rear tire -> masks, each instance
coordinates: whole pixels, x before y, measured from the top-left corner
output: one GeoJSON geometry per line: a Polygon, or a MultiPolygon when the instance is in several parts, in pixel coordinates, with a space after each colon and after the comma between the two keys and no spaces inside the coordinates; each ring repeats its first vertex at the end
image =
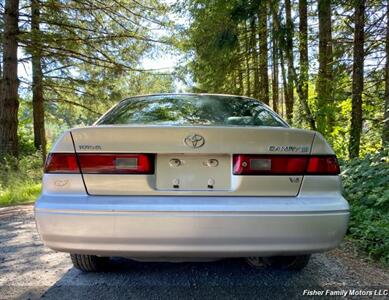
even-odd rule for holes
{"type": "Polygon", "coordinates": [[[262,259],[265,263],[265,264],[273,268],[277,269],[294,271],[298,271],[304,269],[308,264],[311,255],[300,255],[298,256],[285,256],[267,257],[262,259]]]}
{"type": "Polygon", "coordinates": [[[108,265],[109,259],[108,257],[101,257],[93,255],[74,254],[70,254],[71,259],[74,266],[76,268],[84,272],[97,272],[102,271],[106,269],[108,265]]]}

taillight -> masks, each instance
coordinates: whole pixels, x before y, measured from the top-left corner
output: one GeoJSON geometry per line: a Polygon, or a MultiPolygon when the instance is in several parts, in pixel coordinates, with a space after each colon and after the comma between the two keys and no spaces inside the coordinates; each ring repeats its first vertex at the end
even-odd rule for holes
{"type": "Polygon", "coordinates": [[[150,174],[154,173],[154,155],[148,154],[78,154],[79,162],[82,173],[87,174],[150,174]]]}
{"type": "Polygon", "coordinates": [[[339,166],[336,157],[332,155],[328,156],[316,156],[284,155],[252,155],[240,154],[233,156],[233,174],[236,175],[302,175],[306,174],[313,175],[335,175],[339,174],[339,166]]]}
{"type": "Polygon", "coordinates": [[[309,158],[309,162],[307,168],[306,174],[313,175],[336,175],[340,173],[340,169],[336,156],[313,156],[309,158]]]}
{"type": "Polygon", "coordinates": [[[154,173],[154,155],[150,154],[101,154],[83,153],[79,154],[61,153],[50,153],[47,159],[45,167],[45,173],[80,173],[80,169],[83,174],[150,174],[154,173]]]}
{"type": "Polygon", "coordinates": [[[50,153],[47,158],[46,161],[44,171],[46,173],[80,173],[79,167],[78,167],[76,154],[68,153],[50,153]]]}

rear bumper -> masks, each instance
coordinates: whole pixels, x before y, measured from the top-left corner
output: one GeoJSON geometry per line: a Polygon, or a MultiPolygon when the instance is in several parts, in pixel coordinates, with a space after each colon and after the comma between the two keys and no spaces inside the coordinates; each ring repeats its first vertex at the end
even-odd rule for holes
{"type": "Polygon", "coordinates": [[[336,247],[342,240],[347,228],[349,214],[347,202],[340,196],[332,197],[282,197],[278,198],[256,197],[135,197],[110,197],[78,195],[64,196],[42,195],[36,203],[35,214],[38,230],[45,244],[55,250],[74,253],[134,257],[227,257],[263,256],[312,253],[324,251],[336,247]]]}

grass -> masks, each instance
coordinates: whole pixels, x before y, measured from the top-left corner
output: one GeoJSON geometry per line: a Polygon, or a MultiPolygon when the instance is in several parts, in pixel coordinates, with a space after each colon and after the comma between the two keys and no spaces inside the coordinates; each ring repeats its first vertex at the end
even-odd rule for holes
{"type": "Polygon", "coordinates": [[[22,204],[33,203],[36,199],[40,193],[41,189],[41,183],[28,182],[23,184],[20,184],[3,189],[0,192],[0,206],[6,206],[22,204]]]}
{"type": "Polygon", "coordinates": [[[41,155],[39,152],[27,156],[21,157],[18,162],[18,168],[16,169],[12,166],[16,165],[12,160],[8,159],[2,165],[0,172],[0,206],[6,206],[31,203],[35,202],[41,190],[42,170],[42,164],[41,155]]]}

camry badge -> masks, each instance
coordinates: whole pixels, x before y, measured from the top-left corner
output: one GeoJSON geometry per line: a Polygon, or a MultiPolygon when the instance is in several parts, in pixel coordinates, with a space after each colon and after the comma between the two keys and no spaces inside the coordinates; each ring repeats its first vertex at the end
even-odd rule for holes
{"type": "Polygon", "coordinates": [[[184,143],[189,147],[194,148],[198,148],[202,147],[205,143],[205,140],[203,136],[197,134],[193,134],[188,136],[184,139],[184,143]]]}
{"type": "Polygon", "coordinates": [[[287,152],[304,153],[308,153],[309,151],[309,147],[307,146],[288,146],[290,145],[282,146],[278,146],[272,145],[268,147],[268,150],[271,152],[287,152]]]}

